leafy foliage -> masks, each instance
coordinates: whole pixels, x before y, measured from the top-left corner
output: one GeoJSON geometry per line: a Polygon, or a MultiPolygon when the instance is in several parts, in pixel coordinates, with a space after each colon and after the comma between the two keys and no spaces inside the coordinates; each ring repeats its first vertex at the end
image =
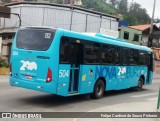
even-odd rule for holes
{"type": "Polygon", "coordinates": [[[50,4],[51,3],[63,4],[63,0],[50,0],[50,4]]]}
{"type": "Polygon", "coordinates": [[[121,0],[118,2],[118,6],[117,7],[120,13],[122,14],[126,14],[128,11],[128,1],[126,0],[121,0]]]}
{"type": "Polygon", "coordinates": [[[92,10],[101,12],[109,14],[113,14],[117,13],[117,10],[110,5],[105,2],[105,0],[82,0],[82,6],[80,6],[87,9],[91,9],[92,10]]]}
{"type": "Polygon", "coordinates": [[[129,4],[128,0],[109,0],[108,4],[109,2],[110,6],[111,4],[113,8],[114,7],[116,6],[111,2],[117,3],[117,9],[119,12],[119,13],[123,15],[123,19],[128,21],[129,25],[144,24],[150,23],[151,18],[150,17],[147,13],[147,10],[145,8],[141,8],[143,7],[139,4],[135,2],[132,2],[129,4]]]}
{"type": "Polygon", "coordinates": [[[0,68],[5,67],[9,67],[9,66],[8,62],[4,59],[0,57],[0,68]]]}
{"type": "Polygon", "coordinates": [[[129,25],[143,24],[147,24],[150,23],[151,18],[150,17],[147,13],[147,11],[146,9],[141,7],[141,5],[135,2],[132,2],[130,5],[128,1],[129,0],[82,0],[83,5],[81,6],[87,9],[89,9],[105,13],[115,15],[117,13],[123,14],[122,15],[124,20],[128,21],[129,25]]]}
{"type": "Polygon", "coordinates": [[[127,15],[126,19],[127,19],[130,25],[141,24],[145,24],[150,23],[151,18],[150,17],[147,13],[147,10],[146,9],[141,7],[141,5],[135,2],[133,3],[131,3],[129,9],[128,13],[125,15],[127,15]]]}
{"type": "Polygon", "coordinates": [[[37,2],[39,0],[25,0],[23,1],[30,2],[37,2]]]}
{"type": "Polygon", "coordinates": [[[112,7],[116,8],[116,7],[119,2],[118,0],[109,0],[109,2],[108,2],[112,7]]]}

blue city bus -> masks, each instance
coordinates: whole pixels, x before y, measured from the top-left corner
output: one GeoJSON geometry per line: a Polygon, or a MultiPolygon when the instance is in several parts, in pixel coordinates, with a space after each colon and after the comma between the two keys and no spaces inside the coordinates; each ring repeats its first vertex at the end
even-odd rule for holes
{"type": "Polygon", "coordinates": [[[125,89],[133,87],[137,88],[138,90],[142,89],[143,85],[148,85],[152,83],[153,67],[153,54],[151,49],[147,47],[127,43],[121,39],[109,37],[101,34],[96,34],[93,36],[82,33],[74,32],[58,28],[32,27],[25,27],[19,29],[16,33],[13,43],[12,47],[10,67],[10,85],[39,91],[63,96],[67,96],[83,94],[91,94],[91,96],[97,99],[103,97],[104,91],[125,89]]]}

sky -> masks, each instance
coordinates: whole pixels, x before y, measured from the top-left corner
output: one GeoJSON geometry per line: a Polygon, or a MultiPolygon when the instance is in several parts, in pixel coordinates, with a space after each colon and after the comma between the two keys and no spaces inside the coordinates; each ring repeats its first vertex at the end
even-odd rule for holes
{"type": "MultiPolygon", "coordinates": [[[[134,2],[141,4],[142,8],[144,8],[148,11],[147,12],[150,16],[151,18],[152,16],[153,8],[154,0],[133,0],[134,2]]],[[[154,19],[159,18],[160,20],[160,15],[159,11],[160,7],[159,9],[160,5],[160,0],[156,0],[156,5],[154,17],[155,16],[154,18],[156,18],[154,19]]],[[[129,0],[128,1],[129,3],[133,1],[131,0],[129,0]]]]}

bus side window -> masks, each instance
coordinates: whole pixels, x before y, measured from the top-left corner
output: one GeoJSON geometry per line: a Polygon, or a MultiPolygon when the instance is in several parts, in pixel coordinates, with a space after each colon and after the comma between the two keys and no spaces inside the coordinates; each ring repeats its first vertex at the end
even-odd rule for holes
{"type": "Polygon", "coordinates": [[[113,50],[115,50],[114,46],[110,45],[102,45],[102,63],[106,64],[106,63],[110,64],[114,64],[115,62],[115,51],[113,50]]]}
{"type": "Polygon", "coordinates": [[[138,65],[138,58],[139,54],[138,50],[130,49],[130,65],[138,65]]]}
{"type": "Polygon", "coordinates": [[[89,63],[93,63],[94,57],[94,47],[93,43],[90,43],[86,42],[84,46],[84,62],[85,64],[89,63]]]}
{"type": "Polygon", "coordinates": [[[61,42],[60,47],[60,63],[69,63],[69,39],[67,37],[63,37],[62,36],[61,40],[60,44],[61,42]]]}
{"type": "Polygon", "coordinates": [[[126,48],[121,48],[121,61],[122,65],[129,65],[130,57],[130,52],[129,54],[130,50],[126,48]]]}
{"type": "Polygon", "coordinates": [[[147,59],[146,53],[142,51],[139,51],[139,64],[142,65],[148,65],[145,63],[147,63],[146,59],[147,59]]]}
{"type": "Polygon", "coordinates": [[[85,64],[90,63],[96,63],[94,64],[99,63],[100,63],[101,58],[100,58],[99,54],[100,56],[101,47],[99,43],[87,42],[84,44],[84,62],[85,64]]]}
{"type": "Polygon", "coordinates": [[[94,50],[95,58],[94,63],[101,63],[101,57],[100,59],[101,55],[100,57],[101,51],[101,45],[98,43],[94,43],[94,50]]]}
{"type": "Polygon", "coordinates": [[[120,62],[120,48],[119,47],[115,47],[115,64],[117,64],[117,66],[120,62]]]}

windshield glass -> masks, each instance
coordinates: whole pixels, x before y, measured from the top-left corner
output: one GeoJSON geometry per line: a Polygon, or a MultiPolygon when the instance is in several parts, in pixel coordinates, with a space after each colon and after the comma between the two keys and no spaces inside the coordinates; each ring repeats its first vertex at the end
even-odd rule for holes
{"type": "Polygon", "coordinates": [[[23,29],[19,30],[17,34],[17,38],[16,42],[17,48],[31,50],[43,50],[41,51],[47,50],[50,46],[52,42],[54,37],[55,31],[54,31],[50,29],[46,29],[26,28],[28,29],[23,29]]]}

